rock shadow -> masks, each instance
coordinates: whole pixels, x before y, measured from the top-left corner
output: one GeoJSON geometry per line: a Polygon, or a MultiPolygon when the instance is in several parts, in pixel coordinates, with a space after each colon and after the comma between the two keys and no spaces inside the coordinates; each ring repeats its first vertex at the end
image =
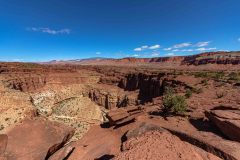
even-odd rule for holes
{"type": "Polygon", "coordinates": [[[104,155],[98,158],[94,159],[95,160],[110,160],[115,157],[114,155],[110,155],[106,154],[107,155],[104,155]]]}
{"type": "Polygon", "coordinates": [[[228,139],[218,128],[209,121],[204,121],[203,118],[199,118],[201,119],[189,119],[189,122],[197,129],[199,130],[197,131],[210,132],[211,132],[219,136],[225,138],[223,139],[228,139]]]}

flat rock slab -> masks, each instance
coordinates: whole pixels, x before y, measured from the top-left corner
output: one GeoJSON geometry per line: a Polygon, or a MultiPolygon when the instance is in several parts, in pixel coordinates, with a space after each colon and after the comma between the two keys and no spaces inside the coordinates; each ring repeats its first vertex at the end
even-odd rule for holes
{"type": "Polygon", "coordinates": [[[211,113],[212,114],[220,118],[227,119],[236,120],[240,120],[240,111],[239,114],[234,110],[212,110],[211,113]]]}
{"type": "Polygon", "coordinates": [[[137,121],[142,122],[147,122],[156,125],[169,131],[173,134],[180,138],[180,139],[198,147],[221,158],[225,160],[240,160],[240,143],[238,142],[227,140],[216,134],[212,132],[200,131],[193,127],[191,123],[186,119],[181,119],[174,117],[169,117],[167,121],[162,118],[156,118],[148,119],[147,117],[141,116],[143,117],[138,117],[137,121]]]}
{"type": "Polygon", "coordinates": [[[44,119],[39,118],[34,120],[27,120],[12,129],[7,133],[8,137],[8,142],[7,147],[5,152],[5,156],[10,160],[43,160],[51,155],[64,145],[72,136],[74,132],[72,128],[56,122],[48,121],[44,119]]]}
{"type": "Polygon", "coordinates": [[[51,156],[49,159],[50,160],[64,160],[68,158],[68,156],[69,158],[72,152],[73,152],[75,148],[70,145],[67,145],[69,146],[64,146],[66,147],[62,148],[51,156]]]}
{"type": "Polygon", "coordinates": [[[103,159],[107,155],[114,155],[120,151],[121,141],[121,136],[119,136],[112,130],[108,129],[104,129],[99,126],[93,126],[83,138],[71,144],[71,146],[75,147],[75,148],[72,153],[67,160],[86,160],[103,159]]]}
{"type": "Polygon", "coordinates": [[[111,110],[107,115],[108,120],[109,118],[109,122],[111,126],[118,125],[120,125],[131,121],[135,119],[138,115],[143,113],[142,109],[140,107],[136,106],[132,106],[130,107],[120,108],[113,110],[111,110]]]}
{"type": "Polygon", "coordinates": [[[157,131],[164,132],[165,130],[165,132],[167,131],[159,126],[152,124],[143,122],[140,124],[134,129],[128,131],[125,136],[126,140],[128,140],[132,138],[135,138],[146,133],[146,132],[153,131],[157,131]]]}
{"type": "Polygon", "coordinates": [[[237,114],[237,112],[233,110],[212,110],[214,111],[210,111],[206,112],[206,115],[212,123],[216,125],[223,134],[232,140],[240,142],[240,114],[237,114]]]}

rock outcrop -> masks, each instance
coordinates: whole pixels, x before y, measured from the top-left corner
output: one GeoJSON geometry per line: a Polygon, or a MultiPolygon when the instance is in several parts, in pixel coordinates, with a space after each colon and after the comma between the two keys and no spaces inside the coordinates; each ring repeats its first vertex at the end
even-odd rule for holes
{"type": "MultiPolygon", "coordinates": [[[[158,159],[165,160],[177,160],[175,159],[182,160],[203,160],[203,158],[196,150],[193,146],[187,143],[182,141],[177,137],[165,131],[164,132],[156,131],[149,131],[144,134],[139,136],[135,138],[132,138],[124,143],[124,151],[114,158],[115,160],[134,159],[143,159],[160,160],[158,159]]],[[[220,158],[216,158],[218,157],[212,155],[216,160],[220,160],[220,158]]]]}
{"type": "Polygon", "coordinates": [[[8,140],[7,147],[4,154],[9,160],[26,160],[24,159],[32,160],[36,160],[45,159],[49,157],[59,149],[70,139],[74,132],[72,128],[66,126],[59,123],[53,122],[39,118],[32,120],[27,120],[7,132],[8,140]]]}
{"type": "Polygon", "coordinates": [[[107,115],[107,117],[109,120],[110,125],[112,126],[116,125],[117,126],[127,123],[133,122],[135,118],[139,115],[143,113],[143,111],[140,107],[134,106],[136,107],[131,107],[121,108],[113,110],[110,111],[107,115]]]}
{"type": "Polygon", "coordinates": [[[88,96],[92,101],[93,101],[99,105],[104,107],[105,108],[110,110],[112,109],[129,106],[130,105],[136,105],[137,103],[138,95],[134,92],[126,92],[122,89],[119,88],[115,86],[105,85],[96,85],[94,86],[89,86],[88,90],[87,88],[88,96]]]}
{"type": "Polygon", "coordinates": [[[64,147],[62,148],[51,156],[50,158],[49,156],[49,160],[64,160],[68,158],[74,150],[76,148],[74,147],[73,147],[69,145],[69,146],[64,147]]]}
{"type": "Polygon", "coordinates": [[[212,110],[207,112],[206,111],[206,115],[213,124],[217,126],[224,135],[232,140],[240,142],[240,110],[212,110]]]}
{"type": "Polygon", "coordinates": [[[162,132],[167,131],[159,126],[152,124],[143,122],[141,123],[135,128],[130,130],[126,133],[125,138],[126,140],[130,140],[131,138],[135,138],[144,134],[150,131],[158,131],[162,132]]]}
{"type": "Polygon", "coordinates": [[[112,130],[102,128],[99,126],[93,126],[83,138],[69,145],[76,148],[74,150],[72,153],[69,157],[68,160],[84,160],[103,159],[111,159],[109,158],[104,158],[110,156],[112,159],[112,155],[114,155],[119,152],[120,147],[121,143],[120,136],[119,136],[112,130]]]}
{"type": "Polygon", "coordinates": [[[134,91],[139,90],[139,92],[138,99],[139,99],[141,103],[146,103],[144,102],[152,101],[153,98],[157,97],[162,96],[166,88],[169,87],[176,88],[176,92],[178,92],[178,89],[181,88],[185,89],[186,88],[192,88],[186,84],[171,77],[166,74],[167,73],[151,74],[147,74],[139,73],[137,74],[128,74],[123,78],[120,81],[118,85],[119,87],[124,89],[126,91],[134,91]]]}

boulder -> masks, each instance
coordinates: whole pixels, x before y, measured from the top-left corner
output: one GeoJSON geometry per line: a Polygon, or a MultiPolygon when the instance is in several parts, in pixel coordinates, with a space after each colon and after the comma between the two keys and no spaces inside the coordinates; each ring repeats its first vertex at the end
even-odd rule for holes
{"type": "Polygon", "coordinates": [[[13,128],[7,132],[8,138],[8,144],[5,152],[5,156],[10,160],[41,160],[46,159],[49,157],[59,149],[73,136],[74,130],[69,127],[59,123],[46,120],[41,118],[39,118],[32,120],[26,120],[21,124],[13,128]]]}
{"type": "Polygon", "coordinates": [[[212,110],[206,112],[206,115],[213,124],[217,126],[222,133],[230,139],[236,141],[240,142],[240,112],[237,110],[212,110]]]}
{"type": "Polygon", "coordinates": [[[123,124],[133,122],[135,118],[139,115],[143,113],[143,111],[140,107],[136,106],[132,106],[130,107],[120,108],[113,110],[112,110],[108,113],[106,117],[109,119],[109,122],[111,126],[115,126],[116,124],[116,126],[123,125],[123,124]]]}
{"type": "Polygon", "coordinates": [[[203,159],[199,153],[189,144],[182,141],[177,137],[168,132],[150,131],[149,131],[137,137],[132,138],[123,144],[124,148],[123,152],[118,155],[113,159],[115,160],[136,159],[137,159],[166,160],[203,160],[203,159]]]}
{"type": "Polygon", "coordinates": [[[74,150],[76,148],[71,146],[71,145],[67,145],[69,146],[64,146],[66,147],[62,148],[51,156],[49,159],[50,160],[64,160],[68,158],[74,150]]]}
{"type": "Polygon", "coordinates": [[[119,152],[121,144],[121,136],[117,133],[112,130],[108,129],[102,128],[99,126],[92,126],[91,128],[85,136],[77,141],[70,144],[71,146],[75,147],[74,151],[72,153],[68,158],[67,160],[87,160],[102,159],[107,158],[105,159],[109,159],[104,156],[109,155],[115,155],[119,152]]]}
{"type": "Polygon", "coordinates": [[[162,132],[167,131],[159,126],[152,124],[144,122],[141,123],[137,126],[137,127],[133,129],[128,131],[125,136],[126,140],[128,140],[132,138],[135,138],[144,134],[147,132],[152,131],[160,131],[162,132]]]}

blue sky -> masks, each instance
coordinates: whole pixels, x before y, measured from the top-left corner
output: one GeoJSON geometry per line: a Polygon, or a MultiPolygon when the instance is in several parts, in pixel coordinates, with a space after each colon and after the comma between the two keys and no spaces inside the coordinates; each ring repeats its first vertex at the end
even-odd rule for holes
{"type": "Polygon", "coordinates": [[[240,0],[0,0],[0,60],[13,61],[46,61],[56,59],[75,59],[93,57],[106,57],[119,58],[128,56],[143,57],[182,55],[189,55],[207,51],[230,50],[240,50],[240,0]]]}

